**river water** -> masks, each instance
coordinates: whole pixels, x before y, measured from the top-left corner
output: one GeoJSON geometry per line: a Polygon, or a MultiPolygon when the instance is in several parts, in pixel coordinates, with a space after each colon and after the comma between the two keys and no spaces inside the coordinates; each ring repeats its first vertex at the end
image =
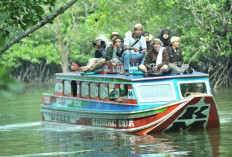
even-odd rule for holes
{"type": "Polygon", "coordinates": [[[75,156],[82,157],[92,156],[97,157],[126,157],[130,156],[137,157],[143,156],[148,157],[153,156],[157,157],[170,156],[198,156],[196,157],[205,156],[231,156],[232,152],[232,99],[232,89],[221,89],[214,92],[221,124],[220,129],[216,129],[180,132],[160,134],[152,134],[145,136],[140,136],[115,132],[110,131],[106,131],[103,129],[97,129],[90,127],[86,127],[66,124],[41,122],[40,104],[42,103],[41,96],[41,92],[49,92],[46,90],[32,90],[13,95],[9,98],[4,98],[0,97],[0,157],[30,157],[39,156],[37,157],[50,156],[73,157],[75,156]]]}

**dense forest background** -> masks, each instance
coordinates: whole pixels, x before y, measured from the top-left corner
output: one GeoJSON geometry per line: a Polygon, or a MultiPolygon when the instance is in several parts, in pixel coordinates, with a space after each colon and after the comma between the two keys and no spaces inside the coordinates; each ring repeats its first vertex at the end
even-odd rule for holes
{"type": "MultiPolygon", "coordinates": [[[[232,0],[223,0],[219,1],[213,0],[165,0],[161,1],[155,0],[75,0],[64,1],[60,0],[23,0],[7,1],[3,0],[0,4],[0,64],[1,68],[12,69],[10,73],[10,77],[23,82],[39,82],[48,80],[54,77],[55,72],[69,71],[70,63],[74,60],[78,60],[85,64],[93,55],[94,49],[92,43],[98,35],[103,34],[109,37],[111,33],[116,31],[123,36],[128,31],[133,31],[132,28],[136,23],[141,23],[147,31],[155,37],[159,35],[162,29],[166,28],[170,30],[172,35],[176,35],[181,37],[181,49],[183,53],[185,62],[190,64],[196,71],[204,72],[209,74],[212,87],[231,87],[232,81],[232,0]],[[36,32],[30,31],[32,27],[45,19],[39,26],[35,28],[36,32]],[[50,14],[55,15],[49,18],[53,20],[46,20],[50,14]],[[18,36],[21,36],[20,40],[16,40],[18,36]],[[56,11],[61,9],[59,15],[56,11]],[[72,3],[68,7],[67,3],[72,3]]],[[[3,80],[4,75],[0,75],[0,80],[3,80]]]]}

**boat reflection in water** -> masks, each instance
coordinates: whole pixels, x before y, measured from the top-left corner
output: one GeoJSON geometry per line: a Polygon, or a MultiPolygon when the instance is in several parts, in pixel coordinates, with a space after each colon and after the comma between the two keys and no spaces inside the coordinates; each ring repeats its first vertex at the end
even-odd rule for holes
{"type": "Polygon", "coordinates": [[[45,146],[48,151],[53,153],[50,155],[57,155],[57,153],[62,156],[107,156],[175,156],[218,156],[219,137],[219,131],[214,129],[209,132],[202,130],[195,132],[186,132],[154,134],[146,135],[142,136],[131,134],[125,134],[121,132],[116,132],[108,131],[100,129],[93,127],[72,125],[59,123],[50,123],[44,122],[43,125],[45,146]]]}

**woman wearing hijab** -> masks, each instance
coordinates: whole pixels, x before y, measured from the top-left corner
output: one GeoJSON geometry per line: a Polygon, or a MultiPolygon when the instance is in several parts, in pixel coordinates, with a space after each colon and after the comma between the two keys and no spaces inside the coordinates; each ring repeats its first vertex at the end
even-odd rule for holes
{"type": "Polygon", "coordinates": [[[171,40],[170,31],[167,29],[163,29],[161,33],[157,38],[159,38],[163,43],[163,47],[169,46],[170,44],[170,38],[171,40]]]}

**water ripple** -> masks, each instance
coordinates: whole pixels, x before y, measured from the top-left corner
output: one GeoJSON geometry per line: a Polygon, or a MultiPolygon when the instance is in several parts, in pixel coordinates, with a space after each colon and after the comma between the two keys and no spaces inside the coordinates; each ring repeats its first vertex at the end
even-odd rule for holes
{"type": "Polygon", "coordinates": [[[9,131],[20,128],[28,127],[37,126],[41,125],[41,122],[28,122],[26,123],[19,123],[4,125],[0,125],[0,131],[9,131]]]}
{"type": "Polygon", "coordinates": [[[49,156],[62,155],[77,154],[85,152],[89,152],[94,151],[96,150],[83,150],[79,151],[65,152],[54,152],[42,153],[28,154],[17,155],[9,156],[0,156],[1,157],[27,157],[42,156],[49,156]]]}

